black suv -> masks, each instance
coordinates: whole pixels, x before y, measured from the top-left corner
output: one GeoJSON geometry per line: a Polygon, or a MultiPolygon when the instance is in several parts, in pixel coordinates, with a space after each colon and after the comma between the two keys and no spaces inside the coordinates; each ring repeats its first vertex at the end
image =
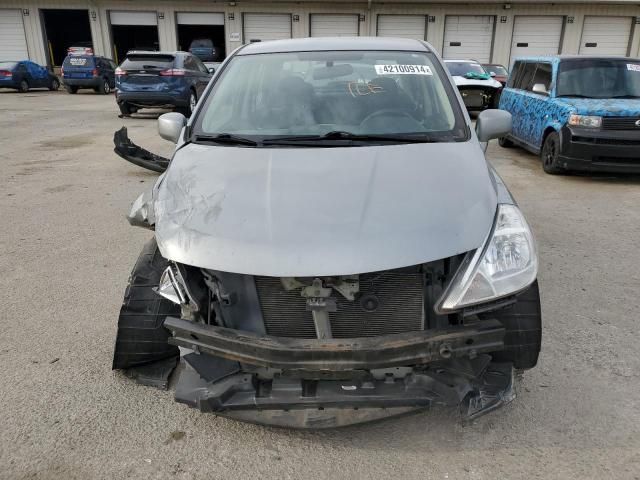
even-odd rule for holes
{"type": "Polygon", "coordinates": [[[104,57],[87,54],[69,54],[64,60],[61,73],[66,90],[72,94],[76,94],[79,88],[90,88],[99,93],[105,94],[109,94],[115,86],[115,70],[117,67],[114,61],[104,57]]]}

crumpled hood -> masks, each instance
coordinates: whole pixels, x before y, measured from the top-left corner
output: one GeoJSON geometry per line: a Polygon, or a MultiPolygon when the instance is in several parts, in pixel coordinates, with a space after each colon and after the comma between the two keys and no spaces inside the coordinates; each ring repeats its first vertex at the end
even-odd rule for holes
{"type": "Polygon", "coordinates": [[[559,104],[570,107],[573,113],[585,115],[608,116],[636,116],[640,117],[640,99],[588,99],[564,97],[560,97],[553,100],[559,104]]]}
{"type": "Polygon", "coordinates": [[[493,78],[485,80],[475,79],[469,79],[462,76],[453,76],[454,83],[458,86],[478,86],[487,87],[502,88],[502,84],[493,78]]]}
{"type": "Polygon", "coordinates": [[[360,147],[321,148],[241,148],[190,144],[177,151],[155,194],[156,237],[163,256],[174,261],[205,268],[244,274],[275,276],[322,276],[355,274],[414,265],[462,253],[479,247],[492,226],[497,204],[495,188],[478,142],[360,147]]]}

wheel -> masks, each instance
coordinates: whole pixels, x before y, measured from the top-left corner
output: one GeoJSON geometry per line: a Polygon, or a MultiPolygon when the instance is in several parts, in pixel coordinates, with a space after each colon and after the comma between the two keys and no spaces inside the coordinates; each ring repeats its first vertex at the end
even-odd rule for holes
{"type": "Polygon", "coordinates": [[[56,79],[52,79],[50,84],[49,89],[51,91],[56,91],[58,90],[60,86],[60,82],[56,79]]]}
{"type": "Polygon", "coordinates": [[[19,84],[19,91],[23,93],[28,92],[29,90],[29,85],[27,81],[26,80],[22,80],[19,84]]]}
{"type": "Polygon", "coordinates": [[[68,93],[72,94],[76,94],[78,91],[78,86],[70,86],[69,85],[65,86],[65,90],[66,89],[68,93]]]}
{"type": "Polygon", "coordinates": [[[107,95],[107,94],[111,93],[111,87],[110,87],[108,79],[103,79],[101,84],[98,88],[97,92],[107,95]]]}
{"type": "Polygon", "coordinates": [[[541,153],[541,158],[544,171],[549,174],[560,174],[565,170],[559,165],[560,139],[558,132],[551,132],[545,139],[541,153]]]}
{"type": "Polygon", "coordinates": [[[539,290],[537,280],[526,290],[520,294],[514,304],[506,308],[493,312],[480,314],[480,318],[487,319],[492,318],[500,321],[506,330],[504,340],[504,350],[492,353],[493,360],[499,362],[511,362],[517,370],[531,369],[536,365],[541,347],[542,328],[541,321],[541,312],[539,290]]]}
{"type": "Polygon", "coordinates": [[[122,115],[128,116],[135,112],[134,108],[130,106],[127,102],[123,102],[118,104],[120,110],[122,115]]]}
{"type": "Polygon", "coordinates": [[[195,92],[191,91],[190,93],[188,106],[179,108],[178,111],[184,115],[185,117],[189,118],[193,112],[197,103],[197,97],[195,92]]]}
{"type": "Polygon", "coordinates": [[[498,142],[501,147],[506,148],[510,148],[514,146],[513,142],[506,137],[499,137],[498,142]]]}
{"type": "Polygon", "coordinates": [[[161,297],[152,290],[158,285],[163,272],[170,263],[160,254],[155,238],[146,243],[130,275],[119,317],[112,369],[122,369],[142,365],[178,356],[179,352],[178,347],[169,345],[167,341],[170,335],[169,331],[164,328],[163,323],[167,316],[175,316],[180,317],[180,307],[161,297]]]}

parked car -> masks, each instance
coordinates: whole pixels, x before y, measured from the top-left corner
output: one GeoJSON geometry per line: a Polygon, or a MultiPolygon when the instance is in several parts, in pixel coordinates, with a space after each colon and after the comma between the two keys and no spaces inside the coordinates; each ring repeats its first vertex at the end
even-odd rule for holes
{"type": "Polygon", "coordinates": [[[109,94],[115,86],[115,73],[116,65],[114,61],[108,58],[85,53],[79,54],[73,53],[68,55],[63,62],[61,72],[64,84],[68,93],[72,94],[76,94],[79,89],[93,89],[96,93],[109,94]]]}
{"type": "Polygon", "coordinates": [[[190,115],[209,81],[212,75],[199,58],[189,53],[183,52],[166,52],[134,51],[128,53],[125,59],[116,72],[116,99],[122,115],[129,115],[137,111],[141,108],[175,108],[186,116],[190,115]]]}
{"type": "Polygon", "coordinates": [[[202,62],[212,62],[217,60],[217,56],[215,47],[212,40],[208,38],[202,38],[198,39],[194,39],[190,44],[188,51],[199,58],[202,62]]]}
{"type": "Polygon", "coordinates": [[[50,90],[58,90],[60,85],[58,78],[46,68],[28,60],[20,61],[0,61],[0,88],[8,88],[15,89],[21,92],[26,92],[34,88],[47,88],[50,90]]]}
{"type": "Polygon", "coordinates": [[[514,119],[513,131],[499,140],[502,146],[507,147],[517,144],[534,153],[540,155],[544,171],[551,174],[557,174],[572,170],[616,172],[640,172],[640,59],[626,58],[583,56],[553,56],[525,58],[518,59],[515,63],[500,102],[500,108],[511,113],[514,119]]]}
{"type": "Polygon", "coordinates": [[[511,130],[511,114],[493,109],[480,113],[474,128],[442,62],[429,44],[411,39],[343,38],[296,39],[248,44],[236,50],[204,94],[189,122],[178,112],[159,117],[159,135],[178,144],[167,169],[154,188],[134,201],[128,221],[155,231],[134,268],[119,318],[113,368],[144,368],[144,381],[165,384],[184,346],[175,398],[186,405],[245,421],[300,427],[332,427],[407,412],[434,404],[462,405],[472,418],[513,399],[513,372],[534,367],[540,350],[541,326],[536,250],[531,230],[500,177],[485,160],[482,145],[511,130]]]}
{"type": "Polygon", "coordinates": [[[501,83],[504,88],[506,84],[509,74],[507,68],[502,65],[498,64],[482,64],[482,65],[486,72],[490,74],[495,80],[501,83]]]}
{"type": "Polygon", "coordinates": [[[473,60],[445,60],[445,63],[457,86],[462,96],[467,110],[475,112],[497,107],[500,93],[502,89],[502,84],[491,77],[479,63],[473,60]]]}

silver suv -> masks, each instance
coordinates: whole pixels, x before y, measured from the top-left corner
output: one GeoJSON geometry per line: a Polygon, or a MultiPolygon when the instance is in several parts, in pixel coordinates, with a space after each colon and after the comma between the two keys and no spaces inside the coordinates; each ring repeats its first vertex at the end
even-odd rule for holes
{"type": "Polygon", "coordinates": [[[487,109],[473,128],[461,97],[436,52],[422,41],[381,38],[323,38],[254,43],[237,49],[219,68],[189,121],[177,112],[159,118],[159,135],[177,144],[172,160],[152,191],[138,197],[129,214],[129,222],[155,231],[132,272],[120,316],[113,366],[163,385],[174,366],[181,361],[175,399],[192,407],[246,421],[298,427],[331,427],[366,421],[440,404],[462,406],[466,416],[478,416],[514,398],[513,371],[535,367],[540,349],[541,325],[536,249],[530,228],[499,176],[484,159],[485,143],[511,131],[510,113],[487,109]]]}

